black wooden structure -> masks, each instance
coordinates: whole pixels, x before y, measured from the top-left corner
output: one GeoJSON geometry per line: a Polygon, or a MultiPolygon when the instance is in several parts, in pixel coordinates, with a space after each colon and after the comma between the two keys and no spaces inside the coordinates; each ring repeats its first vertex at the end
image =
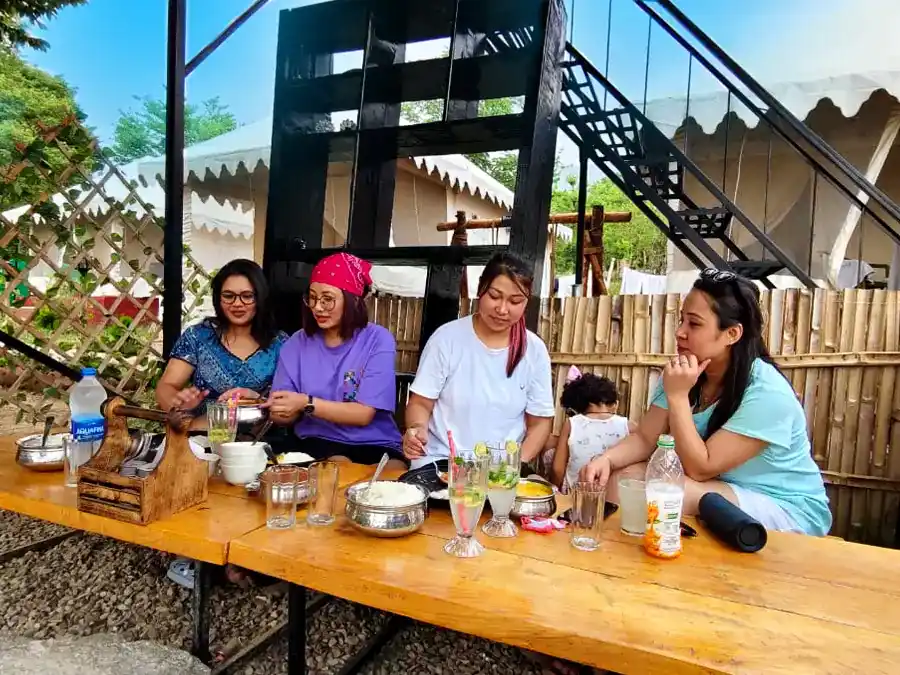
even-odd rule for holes
{"type": "MultiPolygon", "coordinates": [[[[264,265],[278,306],[299,306],[312,264],[331,251],[322,248],[327,172],[331,161],[351,164],[349,223],[345,249],[376,264],[428,266],[421,340],[425,341],[438,326],[458,316],[459,281],[464,265],[483,263],[502,246],[389,247],[397,161],[400,157],[519,150],[519,161],[508,248],[534,266],[535,277],[540,280],[546,239],[561,92],[566,17],[563,0],[338,0],[284,11],[280,15],[264,265]],[[444,119],[430,123],[401,125],[402,102],[442,100],[444,119]],[[407,44],[449,38],[449,54],[443,58],[406,62],[407,44]],[[479,118],[480,101],[505,97],[523,97],[522,113],[479,118]],[[361,50],[362,68],[334,74],[335,55],[361,50]],[[329,113],[356,110],[356,122],[342,129],[332,129],[329,113]]],[[[285,330],[297,329],[297,313],[286,313],[279,319],[285,330]]]]}

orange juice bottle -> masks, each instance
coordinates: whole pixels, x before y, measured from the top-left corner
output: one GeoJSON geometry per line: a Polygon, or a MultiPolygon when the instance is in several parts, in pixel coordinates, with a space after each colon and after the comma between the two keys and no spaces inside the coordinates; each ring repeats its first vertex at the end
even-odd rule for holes
{"type": "Polygon", "coordinates": [[[660,435],[656,449],[648,463],[646,474],[647,524],[644,539],[644,546],[647,553],[658,558],[669,559],[679,557],[682,549],[680,524],[683,504],[685,479],[682,465],[675,449],[674,437],[668,435],[660,435]]]}

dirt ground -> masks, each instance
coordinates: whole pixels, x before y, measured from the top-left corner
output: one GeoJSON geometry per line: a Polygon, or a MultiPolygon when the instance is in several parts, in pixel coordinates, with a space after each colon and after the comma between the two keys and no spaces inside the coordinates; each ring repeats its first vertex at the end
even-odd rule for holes
{"type": "MultiPolygon", "coordinates": [[[[16,405],[8,403],[0,407],[0,434],[20,436],[41,431],[42,424],[33,425],[29,417],[16,424],[16,419],[19,409],[16,405]]],[[[55,426],[67,426],[69,417],[68,404],[63,401],[55,401],[49,413],[53,415],[57,423],[55,426]]],[[[44,398],[41,394],[29,394],[26,401],[27,407],[38,406],[43,402],[44,398]]]]}

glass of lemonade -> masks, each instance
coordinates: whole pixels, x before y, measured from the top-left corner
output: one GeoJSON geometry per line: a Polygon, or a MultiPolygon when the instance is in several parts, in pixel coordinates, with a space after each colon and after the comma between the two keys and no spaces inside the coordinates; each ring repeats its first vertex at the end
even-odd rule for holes
{"type": "Polygon", "coordinates": [[[222,444],[234,442],[237,428],[237,416],[232,414],[227,404],[210,402],[207,407],[207,435],[212,451],[218,455],[222,444]]]}
{"type": "Polygon", "coordinates": [[[644,536],[647,523],[647,510],[645,482],[642,477],[634,475],[622,475],[618,481],[618,492],[621,518],[620,527],[623,533],[632,536],[644,536]]]}
{"type": "Polygon", "coordinates": [[[486,446],[490,456],[487,492],[493,517],[483,526],[482,531],[489,536],[502,538],[515,537],[518,529],[509,516],[516,497],[516,491],[520,475],[520,445],[514,441],[508,441],[503,445],[486,446]]]}
{"type": "Polygon", "coordinates": [[[488,471],[491,457],[484,451],[481,455],[474,454],[470,456],[458,455],[449,463],[448,488],[450,507],[457,535],[444,546],[444,552],[457,557],[466,558],[479,556],[485,549],[473,536],[484,507],[488,482],[488,471]]]}

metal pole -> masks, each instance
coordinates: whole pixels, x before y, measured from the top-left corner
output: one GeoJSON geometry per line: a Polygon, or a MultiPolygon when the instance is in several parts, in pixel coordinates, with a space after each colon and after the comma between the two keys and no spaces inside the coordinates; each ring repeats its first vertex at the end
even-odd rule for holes
{"type": "Polygon", "coordinates": [[[163,342],[164,358],[168,357],[181,332],[181,317],[183,293],[183,273],[182,269],[183,251],[184,133],[185,30],[186,18],[186,0],[168,0],[167,67],[165,165],[165,224],[164,239],[163,342]]]}
{"type": "Polygon", "coordinates": [[[585,224],[587,189],[588,159],[587,153],[582,146],[580,149],[580,163],[578,201],[578,217],[576,235],[575,284],[580,286],[583,283],[582,272],[584,249],[585,224]]]}
{"type": "Polygon", "coordinates": [[[189,75],[210,55],[260,9],[267,4],[268,0],[256,0],[245,11],[231,22],[221,33],[202,49],[187,63],[185,75],[189,75]]]}

